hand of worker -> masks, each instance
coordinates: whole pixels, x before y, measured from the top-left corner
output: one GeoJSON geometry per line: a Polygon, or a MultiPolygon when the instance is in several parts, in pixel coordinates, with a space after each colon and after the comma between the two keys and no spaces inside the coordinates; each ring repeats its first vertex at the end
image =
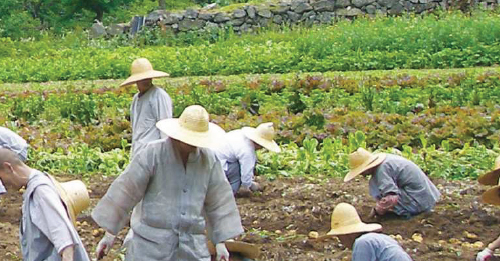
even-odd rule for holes
{"type": "Polygon", "coordinates": [[[377,212],[376,212],[375,208],[372,208],[370,213],[369,214],[368,218],[371,219],[371,218],[375,218],[377,216],[377,212]]]}
{"type": "Polygon", "coordinates": [[[251,192],[250,188],[243,186],[241,186],[238,191],[237,194],[237,196],[244,197],[248,197],[252,194],[252,190],[251,192]]]}
{"type": "Polygon", "coordinates": [[[218,243],[216,246],[217,261],[229,261],[229,253],[224,243],[218,243]]]}
{"type": "Polygon", "coordinates": [[[103,258],[109,251],[111,249],[115,239],[115,236],[108,232],[106,232],[104,236],[100,241],[97,246],[96,251],[97,259],[99,260],[103,258]]]}
{"type": "Polygon", "coordinates": [[[488,248],[485,248],[485,249],[478,253],[476,257],[476,261],[486,261],[491,259],[493,255],[493,251],[488,248]]]}
{"type": "Polygon", "coordinates": [[[258,183],[254,181],[254,183],[253,181],[249,189],[253,192],[260,191],[261,191],[261,187],[258,183]]]}

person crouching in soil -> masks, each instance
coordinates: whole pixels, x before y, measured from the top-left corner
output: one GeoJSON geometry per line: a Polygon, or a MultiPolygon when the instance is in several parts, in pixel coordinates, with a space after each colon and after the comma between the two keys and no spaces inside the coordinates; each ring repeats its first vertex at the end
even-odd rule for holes
{"type": "Polygon", "coordinates": [[[382,229],[381,224],[367,224],[362,222],[354,206],[346,203],[339,203],[334,209],[331,219],[331,229],[324,238],[327,237],[337,236],[344,246],[352,250],[352,261],[412,261],[411,258],[393,238],[381,233],[375,233],[382,229]]]}
{"type": "Polygon", "coordinates": [[[276,153],[280,153],[280,148],[274,140],[275,132],[273,127],[273,123],[269,122],[260,124],[257,128],[245,127],[241,129],[230,131],[226,136],[219,146],[214,149],[218,158],[221,162],[227,178],[232,188],[234,194],[246,195],[261,189],[259,184],[254,181],[254,172],[257,161],[256,151],[263,148],[276,153]]]}
{"type": "Polygon", "coordinates": [[[113,246],[114,236],[127,224],[129,211],[138,204],[132,215],[130,223],[134,232],[127,251],[126,261],[148,261],[161,260],[165,261],[186,260],[209,261],[211,257],[207,245],[206,228],[210,239],[215,245],[218,261],[229,261],[229,253],[224,242],[243,233],[241,220],[231,188],[223,172],[221,163],[210,149],[224,138],[224,130],[209,121],[209,115],[203,107],[195,105],[186,108],[178,119],[163,119],[155,125],[169,137],[149,142],[132,160],[125,170],[111,185],[92,213],[92,218],[107,231],[98,246],[97,258],[101,258],[113,246]]]}
{"type": "MultiPolygon", "coordinates": [[[[494,169],[478,178],[479,183],[485,185],[497,185],[483,193],[482,198],[483,202],[494,205],[500,205],[500,184],[499,180],[500,174],[500,156],[495,159],[495,165],[494,169]]],[[[476,261],[482,261],[493,260],[494,255],[494,251],[500,247],[500,235],[498,238],[489,244],[485,249],[478,253],[476,257],[476,261]]]]}
{"type": "Polygon", "coordinates": [[[421,213],[431,211],[440,197],[440,193],[436,187],[416,164],[402,157],[396,155],[381,153],[373,154],[360,147],[356,152],[349,154],[350,172],[344,177],[344,182],[348,182],[360,174],[364,176],[371,175],[369,183],[369,194],[377,201],[369,216],[383,215],[389,212],[392,212],[399,216],[407,218],[417,215],[421,213]]]}
{"type": "Polygon", "coordinates": [[[32,169],[23,163],[17,154],[8,149],[0,148],[0,179],[8,189],[16,191],[24,187],[22,210],[22,218],[20,226],[20,238],[23,260],[37,260],[90,261],[83,244],[74,226],[76,215],[89,206],[90,199],[84,184],[80,181],[73,181],[60,183],[50,176],[37,170],[32,169]]]}

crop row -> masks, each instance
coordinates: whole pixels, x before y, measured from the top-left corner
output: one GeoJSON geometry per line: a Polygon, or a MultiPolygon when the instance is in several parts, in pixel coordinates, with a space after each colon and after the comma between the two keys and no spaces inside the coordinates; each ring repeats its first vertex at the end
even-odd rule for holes
{"type": "MultiPolygon", "coordinates": [[[[314,138],[306,138],[301,145],[294,143],[282,144],[282,152],[278,154],[264,151],[258,153],[259,164],[257,166],[257,173],[272,179],[278,177],[303,176],[311,180],[320,180],[326,176],[335,177],[343,177],[349,170],[348,155],[357,148],[367,146],[366,137],[360,130],[350,134],[347,140],[326,138],[321,144],[314,138]]],[[[426,139],[422,138],[423,147],[415,148],[406,145],[400,150],[393,148],[378,151],[399,154],[415,162],[430,176],[451,179],[476,178],[493,167],[494,160],[500,153],[499,146],[489,149],[482,145],[475,144],[471,146],[467,144],[461,148],[451,149],[446,142],[438,149],[433,145],[428,145],[426,139]]],[[[90,148],[86,143],[72,143],[66,151],[62,149],[53,150],[42,147],[31,149],[29,156],[29,162],[32,167],[58,175],[75,175],[89,178],[94,174],[114,176],[120,174],[129,162],[129,155],[126,149],[128,145],[125,141],[123,147],[105,152],[98,148],[90,148]]]]}
{"type": "MultiPolygon", "coordinates": [[[[390,77],[373,76],[360,78],[312,76],[305,75],[282,79],[278,78],[262,80],[257,79],[232,83],[207,79],[165,88],[174,101],[174,116],[179,116],[185,107],[194,104],[201,104],[211,113],[213,121],[227,130],[248,126],[254,126],[263,121],[274,121],[279,131],[278,141],[282,143],[296,142],[300,144],[305,138],[313,137],[321,141],[329,137],[347,139],[348,135],[358,130],[366,133],[368,146],[374,148],[401,148],[405,145],[421,147],[421,137],[427,139],[428,143],[440,147],[443,141],[449,142],[451,148],[461,148],[467,143],[483,144],[490,148],[495,146],[500,139],[500,82],[499,73],[495,71],[486,71],[477,74],[471,73],[450,74],[446,77],[405,75],[390,77]]],[[[0,124],[13,127],[35,147],[58,148],[66,149],[74,142],[87,144],[92,148],[99,148],[105,151],[121,148],[123,140],[130,142],[129,108],[135,87],[131,86],[126,88],[106,88],[73,92],[69,90],[38,92],[6,93],[0,107],[0,124]]]]}
{"type": "Polygon", "coordinates": [[[35,42],[21,43],[0,39],[0,82],[41,82],[59,80],[92,79],[112,79],[123,78],[128,75],[131,62],[138,57],[145,57],[151,60],[156,68],[168,72],[173,76],[228,75],[247,73],[323,72],[328,71],[386,70],[400,68],[458,68],[478,66],[488,66],[500,63],[500,17],[495,13],[477,12],[470,16],[457,13],[423,16],[386,17],[358,19],[354,22],[344,21],[331,26],[325,26],[274,31],[265,31],[260,34],[241,36],[231,35],[221,38],[214,42],[204,42],[192,45],[172,47],[164,46],[129,46],[111,45],[100,42],[95,43],[69,42],[65,45],[60,43],[35,42]]]}

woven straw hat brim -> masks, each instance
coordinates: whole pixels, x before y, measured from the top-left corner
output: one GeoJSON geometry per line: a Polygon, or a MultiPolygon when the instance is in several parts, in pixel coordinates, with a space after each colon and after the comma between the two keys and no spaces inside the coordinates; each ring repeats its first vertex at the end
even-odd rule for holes
{"type": "Polygon", "coordinates": [[[279,146],[274,140],[270,140],[264,139],[257,135],[256,128],[248,127],[243,127],[242,130],[243,134],[249,139],[255,142],[270,151],[277,153],[281,152],[281,150],[279,146]]]}
{"type": "Polygon", "coordinates": [[[213,148],[217,147],[224,138],[225,132],[222,128],[215,124],[209,123],[208,131],[204,132],[199,132],[190,130],[182,127],[179,123],[179,119],[165,119],[156,123],[156,127],[168,136],[172,138],[193,146],[205,148],[213,148]]]}
{"type": "Polygon", "coordinates": [[[355,233],[367,232],[371,232],[376,231],[382,229],[382,226],[379,224],[367,224],[362,222],[360,223],[351,225],[332,229],[327,233],[327,236],[334,236],[350,234],[355,233]]]}
{"type": "MultiPolygon", "coordinates": [[[[229,252],[238,253],[239,253],[243,256],[250,259],[255,259],[259,257],[260,255],[260,250],[256,245],[244,242],[238,241],[227,241],[225,242],[224,242],[226,247],[229,252]]],[[[215,255],[216,254],[215,247],[211,241],[209,240],[207,244],[211,255],[215,255]]]]}
{"type": "Polygon", "coordinates": [[[374,154],[372,158],[356,168],[349,171],[349,172],[345,177],[343,182],[347,182],[351,180],[365,171],[369,169],[379,165],[380,164],[384,161],[386,157],[386,153],[376,153],[378,154],[374,154]]]}
{"type": "Polygon", "coordinates": [[[500,186],[496,186],[488,190],[482,194],[482,201],[485,203],[496,205],[500,205],[500,194],[499,196],[500,190],[500,186]]]}
{"type": "Polygon", "coordinates": [[[135,74],[129,77],[121,84],[120,83],[120,87],[133,84],[138,81],[140,81],[146,79],[161,78],[170,76],[168,75],[170,74],[163,72],[154,70],[150,70],[150,71],[143,72],[141,73],[135,74]]]}
{"type": "MultiPolygon", "coordinates": [[[[75,224],[77,219],[77,214],[84,209],[77,210],[77,208],[73,202],[70,196],[66,190],[62,185],[61,183],[56,180],[53,176],[49,175],[48,175],[54,185],[60,196],[67,209],[68,214],[73,224],[75,224]]],[[[79,198],[79,200],[83,200],[86,202],[79,202],[82,207],[83,205],[85,209],[86,208],[90,205],[90,198],[87,191],[85,194],[84,198],[79,198]]]]}
{"type": "Polygon", "coordinates": [[[478,180],[479,183],[485,185],[497,185],[499,184],[500,172],[500,168],[497,168],[479,177],[478,180]]]}

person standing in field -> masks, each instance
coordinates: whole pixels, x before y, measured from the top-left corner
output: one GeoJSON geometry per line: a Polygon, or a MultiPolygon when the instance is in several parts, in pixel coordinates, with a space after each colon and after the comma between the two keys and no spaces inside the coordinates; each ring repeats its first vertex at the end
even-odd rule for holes
{"type": "MultiPolygon", "coordinates": [[[[165,119],[158,122],[156,126],[169,137],[148,143],[133,159],[121,175],[113,182],[104,196],[92,212],[92,217],[98,225],[106,230],[106,234],[100,242],[107,241],[106,246],[112,247],[114,235],[120,231],[127,222],[129,211],[136,205],[131,224],[134,234],[127,250],[126,261],[151,261],[155,260],[172,261],[176,260],[209,261],[211,257],[207,245],[206,229],[209,238],[215,245],[218,261],[229,261],[229,253],[224,242],[243,233],[240,216],[229,184],[222,169],[222,165],[210,149],[224,139],[224,130],[209,121],[209,115],[203,107],[194,105],[186,108],[178,119],[165,119]]],[[[100,258],[106,253],[98,247],[97,257],[100,258]]]]}
{"type": "Polygon", "coordinates": [[[396,155],[381,153],[373,154],[360,147],[356,152],[349,154],[350,172],[344,177],[344,182],[347,182],[359,175],[371,175],[369,183],[369,193],[376,201],[376,205],[371,211],[370,216],[383,215],[389,212],[395,213],[396,215],[408,218],[424,212],[431,211],[440,197],[440,193],[436,187],[416,164],[402,157],[396,155]]]}
{"type": "MultiPolygon", "coordinates": [[[[500,204],[500,184],[499,180],[500,174],[500,156],[498,156],[495,161],[494,169],[483,175],[478,178],[479,183],[483,185],[494,185],[494,187],[489,189],[483,193],[482,198],[483,202],[486,203],[499,206],[500,204]]],[[[500,247],[500,235],[497,239],[492,242],[483,250],[478,253],[476,257],[476,261],[487,261],[492,259],[494,255],[494,251],[500,247]]]]}
{"type": "Polygon", "coordinates": [[[152,79],[156,78],[169,77],[168,73],[154,70],[148,59],[144,58],[135,59],[131,66],[131,76],[124,81],[120,86],[125,86],[135,84],[140,92],[134,95],[130,110],[130,114],[132,130],[132,139],[131,158],[137,154],[148,142],[164,138],[166,137],[160,130],[156,128],[155,124],[162,119],[172,118],[172,100],[165,90],[152,84],[152,79]]]}
{"type": "Polygon", "coordinates": [[[337,236],[344,246],[352,250],[352,261],[412,261],[412,259],[394,239],[382,233],[375,233],[383,228],[380,224],[367,224],[362,222],[354,206],[346,203],[340,203],[334,208],[331,219],[331,229],[324,238],[337,236]]]}
{"type": "Polygon", "coordinates": [[[62,183],[57,182],[53,177],[25,165],[16,153],[8,149],[0,148],[0,179],[9,190],[16,191],[24,187],[22,209],[22,217],[20,225],[20,241],[23,260],[37,260],[90,261],[83,244],[74,226],[78,214],[89,206],[90,199],[84,184],[80,181],[73,181],[62,183]]]}
{"type": "Polygon", "coordinates": [[[276,153],[280,152],[280,148],[274,140],[275,133],[272,122],[260,124],[257,128],[245,127],[241,129],[231,131],[226,134],[226,138],[221,143],[215,150],[217,156],[221,162],[227,178],[235,195],[239,191],[243,194],[247,194],[251,192],[260,190],[260,185],[254,181],[254,175],[255,167],[257,162],[256,151],[263,148],[276,153]]]}
{"type": "MultiPolygon", "coordinates": [[[[172,118],[172,100],[165,90],[157,86],[153,85],[152,80],[154,78],[169,77],[168,73],[154,70],[148,59],[144,58],[140,58],[133,61],[131,68],[131,76],[124,81],[119,87],[136,84],[139,92],[134,95],[130,110],[130,114],[132,130],[132,144],[130,156],[131,160],[148,142],[164,138],[166,136],[154,125],[159,121],[163,119],[172,118]]],[[[124,240],[123,245],[125,248],[133,235],[133,230],[130,228],[124,240]]],[[[99,244],[98,248],[106,247],[102,244],[99,244]]]]}

